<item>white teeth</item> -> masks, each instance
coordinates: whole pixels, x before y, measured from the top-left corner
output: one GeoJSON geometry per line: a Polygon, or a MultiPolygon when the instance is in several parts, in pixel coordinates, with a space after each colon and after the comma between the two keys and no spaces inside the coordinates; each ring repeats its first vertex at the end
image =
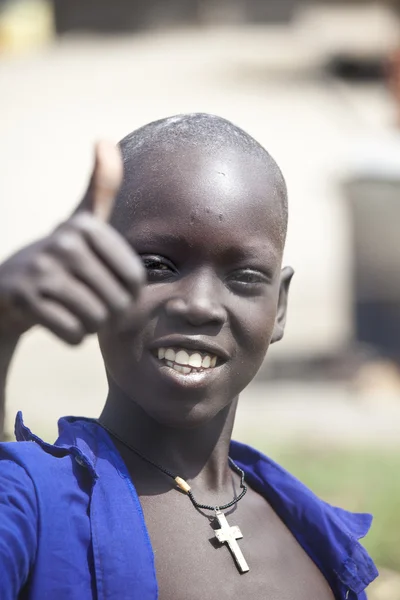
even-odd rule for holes
{"type": "Polygon", "coordinates": [[[204,368],[209,368],[211,363],[211,357],[208,355],[206,355],[202,360],[201,366],[204,368]]]}
{"type": "Polygon", "coordinates": [[[176,352],[173,348],[168,348],[162,347],[157,349],[157,355],[159,360],[164,360],[168,366],[182,373],[189,374],[194,369],[198,369],[202,368],[204,369],[215,368],[217,361],[217,357],[209,355],[202,356],[199,352],[195,352],[192,354],[188,351],[181,349],[176,352]]]}
{"type": "Polygon", "coordinates": [[[190,373],[192,369],[190,367],[186,367],[178,364],[174,364],[173,366],[174,370],[184,374],[188,374],[190,373]]]}
{"type": "Polygon", "coordinates": [[[175,361],[175,357],[176,355],[174,350],[169,348],[165,351],[165,359],[173,362],[175,361]]]}
{"type": "Polygon", "coordinates": [[[186,351],[182,350],[179,350],[175,357],[175,362],[181,365],[185,365],[189,364],[189,355],[186,351]]]}
{"type": "Polygon", "coordinates": [[[188,362],[189,365],[193,367],[198,368],[202,366],[202,358],[200,354],[199,353],[195,353],[195,354],[190,355],[188,362]]]}

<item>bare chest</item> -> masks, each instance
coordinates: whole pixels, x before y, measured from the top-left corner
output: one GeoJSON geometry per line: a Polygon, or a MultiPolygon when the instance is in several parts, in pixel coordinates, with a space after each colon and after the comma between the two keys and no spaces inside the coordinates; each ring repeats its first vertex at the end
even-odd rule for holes
{"type": "Polygon", "coordinates": [[[175,493],[141,498],[144,514],[154,553],[160,600],[230,600],[234,598],[248,598],[254,600],[308,600],[313,597],[322,600],[334,600],[332,591],[319,570],[266,502],[252,491],[246,497],[246,501],[225,515],[230,526],[237,526],[241,530],[226,528],[216,521],[209,519],[195,510],[187,498],[175,493]],[[235,542],[239,553],[248,564],[248,572],[241,573],[232,551],[227,544],[229,540],[235,542]],[[221,543],[217,538],[215,529],[224,532],[217,537],[228,540],[221,543]]]}

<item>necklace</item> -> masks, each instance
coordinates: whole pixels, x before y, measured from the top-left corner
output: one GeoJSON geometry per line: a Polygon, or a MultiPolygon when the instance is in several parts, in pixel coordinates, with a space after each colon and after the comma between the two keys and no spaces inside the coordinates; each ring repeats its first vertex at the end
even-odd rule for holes
{"type": "Polygon", "coordinates": [[[240,483],[241,493],[231,501],[221,506],[215,506],[204,504],[200,504],[195,498],[188,483],[182,478],[173,474],[172,472],[146,457],[139,451],[120,437],[113,431],[98,421],[97,422],[100,426],[125,446],[132,451],[144,461],[156,468],[175,481],[177,487],[189,497],[193,505],[196,509],[209,510],[214,511],[216,520],[221,528],[214,530],[216,538],[221,544],[226,543],[230,550],[240,572],[244,573],[249,571],[249,567],[236,540],[244,538],[238,526],[230,526],[223,511],[231,507],[239,502],[247,492],[247,487],[244,482],[245,475],[243,470],[228,456],[229,465],[240,475],[240,483]]]}

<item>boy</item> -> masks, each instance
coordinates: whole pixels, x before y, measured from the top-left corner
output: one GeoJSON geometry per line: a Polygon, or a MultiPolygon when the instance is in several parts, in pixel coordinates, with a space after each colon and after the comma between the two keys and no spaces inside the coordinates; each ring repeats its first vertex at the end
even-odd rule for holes
{"type": "Polygon", "coordinates": [[[76,213],[48,237],[14,255],[0,267],[2,382],[19,336],[33,324],[41,324],[70,344],[79,344],[86,334],[97,332],[110,388],[100,420],[69,418],[60,420],[60,436],[54,447],[38,439],[17,417],[16,434],[21,443],[2,444],[0,456],[0,594],[1,600],[54,598],[58,600],[91,598],[153,600],[251,598],[255,600],[321,600],[365,598],[363,590],[377,575],[374,565],[357,540],[369,531],[370,516],[353,514],[328,506],[273,462],[254,450],[230,440],[238,397],[259,369],[270,343],[282,339],[292,270],[281,266],[287,220],[286,184],[276,163],[256,141],[234,125],[218,117],[198,114],[175,117],[152,123],[127,136],[120,144],[124,166],[123,185],[118,152],[104,143],[97,148],[96,163],[88,191],[76,213]]]}

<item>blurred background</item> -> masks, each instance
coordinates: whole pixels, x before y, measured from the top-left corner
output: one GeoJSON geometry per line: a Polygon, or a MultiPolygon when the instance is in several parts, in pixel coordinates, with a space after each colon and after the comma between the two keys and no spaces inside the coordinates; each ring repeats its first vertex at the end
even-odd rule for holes
{"type": "MultiPolygon", "coordinates": [[[[243,393],[235,436],[260,448],[292,471],[325,500],[352,510],[372,512],[376,518],[366,544],[383,575],[371,588],[371,600],[400,600],[400,217],[400,1],[202,0],[67,0],[0,0],[0,259],[46,232],[71,213],[83,191],[91,165],[93,141],[105,137],[116,141],[143,123],[180,112],[212,112],[230,119],[256,137],[276,158],[286,176],[290,197],[290,224],[285,262],[296,268],[285,341],[272,348],[255,382],[243,393]]],[[[67,414],[98,415],[106,394],[105,378],[95,338],[78,349],[69,349],[38,329],[24,336],[8,385],[7,431],[11,437],[15,412],[22,409],[28,426],[49,440],[55,438],[57,417],[67,414]]]]}

